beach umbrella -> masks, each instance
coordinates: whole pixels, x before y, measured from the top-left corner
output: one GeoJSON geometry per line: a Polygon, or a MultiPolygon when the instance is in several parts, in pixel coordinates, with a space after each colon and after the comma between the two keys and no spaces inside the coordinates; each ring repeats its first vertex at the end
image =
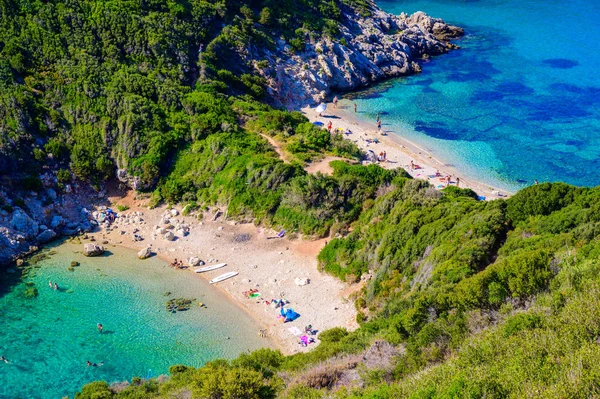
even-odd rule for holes
{"type": "Polygon", "coordinates": [[[323,126],[324,125],[323,122],[317,121],[312,123],[314,124],[313,125],[319,126],[323,126]]]}
{"type": "Polygon", "coordinates": [[[321,113],[325,111],[326,109],[326,104],[322,103],[317,106],[315,111],[320,114],[321,113]]]}

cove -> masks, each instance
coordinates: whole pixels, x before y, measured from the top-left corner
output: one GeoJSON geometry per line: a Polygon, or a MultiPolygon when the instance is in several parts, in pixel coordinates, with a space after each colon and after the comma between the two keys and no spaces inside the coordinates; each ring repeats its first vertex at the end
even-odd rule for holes
{"type": "Polygon", "coordinates": [[[44,250],[48,257],[29,268],[28,275],[18,279],[10,274],[0,275],[0,302],[0,351],[11,363],[0,362],[0,398],[57,398],[71,396],[85,384],[94,380],[123,381],[138,376],[144,378],[166,374],[170,365],[183,364],[196,367],[216,358],[233,358],[245,351],[269,346],[269,342],[257,336],[255,324],[245,312],[233,304],[219,291],[188,271],[176,271],[157,258],[138,260],[134,251],[108,245],[109,256],[86,259],[81,253],[82,244],[64,243],[44,250]],[[195,305],[186,312],[168,313],[164,307],[167,300],[176,297],[194,298],[206,304],[207,309],[195,305]],[[25,298],[23,294],[27,288],[37,288],[37,298],[25,298]],[[60,289],[56,291],[48,287],[48,280],[56,281],[60,289]],[[104,362],[102,367],[86,367],[87,359],[93,363],[104,362]],[[73,260],[81,264],[72,271],[67,270],[73,260]],[[97,323],[103,323],[104,331],[101,335],[96,327],[97,323]]]}
{"type": "Polygon", "coordinates": [[[422,74],[385,82],[361,93],[344,96],[357,103],[361,119],[373,122],[378,111],[388,112],[382,118],[385,130],[395,132],[429,150],[446,163],[451,164],[466,175],[511,191],[517,190],[538,181],[561,181],[582,186],[600,185],[600,83],[598,73],[600,54],[592,44],[600,33],[600,2],[589,0],[560,1],[514,0],[425,0],[391,1],[377,1],[384,10],[393,13],[422,11],[464,28],[467,35],[456,42],[462,48],[424,62],[422,74]]]}

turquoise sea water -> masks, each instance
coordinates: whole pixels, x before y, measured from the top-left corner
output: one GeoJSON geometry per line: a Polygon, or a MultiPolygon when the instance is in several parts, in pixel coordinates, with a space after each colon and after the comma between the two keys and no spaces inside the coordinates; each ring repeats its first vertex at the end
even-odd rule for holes
{"type": "Polygon", "coordinates": [[[456,42],[463,48],[423,64],[423,74],[389,81],[361,94],[357,102],[359,110],[366,111],[358,116],[372,121],[379,110],[389,113],[382,118],[385,129],[401,133],[408,139],[429,149],[447,163],[452,164],[469,175],[511,190],[532,184],[534,179],[541,181],[563,181],[577,185],[594,186],[600,183],[600,53],[597,39],[600,33],[600,0],[438,0],[417,0],[395,1],[384,0],[376,2],[386,11],[395,13],[423,11],[466,29],[466,36],[456,42]]]}
{"type": "Polygon", "coordinates": [[[65,244],[52,248],[56,253],[40,263],[20,282],[9,281],[9,275],[0,275],[0,354],[11,360],[10,364],[0,363],[0,398],[61,398],[67,395],[71,397],[85,383],[101,379],[109,382],[129,380],[134,376],[154,377],[167,372],[170,365],[181,363],[197,367],[214,358],[231,358],[246,350],[266,346],[267,342],[259,338],[249,316],[232,304],[221,294],[205,282],[182,271],[175,271],[156,258],[138,261],[135,252],[121,248],[109,248],[112,254],[106,257],[88,258],[74,252],[82,249],[82,245],[65,244]],[[195,298],[207,304],[207,309],[195,307],[186,312],[170,313],[165,310],[165,302],[170,298],[163,295],[169,290],[173,297],[195,298]],[[40,295],[34,299],[24,299],[22,295],[26,282],[34,283],[40,295]],[[54,291],[48,287],[48,280],[58,281],[60,291],[54,291]],[[82,264],[72,272],[67,270],[73,259],[82,264]],[[86,360],[96,363],[105,362],[102,367],[87,367],[86,360]],[[103,323],[104,333],[99,334],[96,328],[97,323],[103,323]]]}

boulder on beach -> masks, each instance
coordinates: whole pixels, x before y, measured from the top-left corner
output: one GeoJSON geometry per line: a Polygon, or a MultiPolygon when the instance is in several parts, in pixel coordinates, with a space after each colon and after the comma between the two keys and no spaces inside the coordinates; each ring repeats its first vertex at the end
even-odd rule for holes
{"type": "Polygon", "coordinates": [[[170,214],[175,217],[176,216],[180,215],[179,214],[179,212],[175,209],[171,209],[170,214]]]}
{"type": "Polygon", "coordinates": [[[167,240],[169,241],[173,241],[175,240],[175,236],[173,232],[169,231],[167,231],[164,235],[163,237],[167,240]]]}
{"type": "Polygon", "coordinates": [[[205,262],[201,260],[197,257],[190,257],[188,261],[189,265],[192,266],[201,266],[205,264],[205,262]]]}
{"type": "Polygon", "coordinates": [[[88,243],[84,245],[84,255],[89,257],[98,256],[103,254],[105,250],[103,246],[96,244],[92,243],[88,243]]]}
{"type": "Polygon", "coordinates": [[[150,247],[145,247],[147,248],[144,248],[137,253],[138,258],[141,259],[146,259],[153,255],[150,247]]]}
{"type": "Polygon", "coordinates": [[[45,229],[44,231],[37,236],[37,241],[42,244],[50,241],[56,237],[57,235],[53,230],[49,229],[45,229]]]}

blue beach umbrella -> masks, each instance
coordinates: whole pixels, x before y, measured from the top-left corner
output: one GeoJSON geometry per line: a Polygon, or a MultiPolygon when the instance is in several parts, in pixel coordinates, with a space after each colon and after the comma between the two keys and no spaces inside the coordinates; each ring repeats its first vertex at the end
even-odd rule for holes
{"type": "Polygon", "coordinates": [[[324,125],[323,122],[317,121],[312,123],[314,124],[313,125],[319,126],[323,126],[324,125]]]}

